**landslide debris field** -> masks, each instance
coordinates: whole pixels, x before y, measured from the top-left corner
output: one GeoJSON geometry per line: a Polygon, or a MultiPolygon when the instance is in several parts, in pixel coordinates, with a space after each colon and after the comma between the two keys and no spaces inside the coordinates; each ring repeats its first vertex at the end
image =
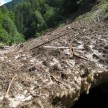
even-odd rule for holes
{"type": "Polygon", "coordinates": [[[14,45],[10,47],[1,47],[0,52],[0,108],[70,108],[80,95],[80,93],[84,92],[89,93],[89,89],[94,86],[100,84],[103,78],[102,75],[107,79],[108,67],[108,22],[92,22],[76,21],[71,24],[67,24],[66,26],[59,28],[51,32],[46,33],[45,35],[36,39],[32,39],[22,44],[14,45]]]}

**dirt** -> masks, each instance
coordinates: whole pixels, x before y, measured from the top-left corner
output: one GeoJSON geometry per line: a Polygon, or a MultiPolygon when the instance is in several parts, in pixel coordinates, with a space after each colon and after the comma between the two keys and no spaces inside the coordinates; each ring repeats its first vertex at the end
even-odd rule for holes
{"type": "Polygon", "coordinates": [[[89,93],[89,89],[93,86],[98,82],[98,78],[102,79],[101,74],[108,72],[108,22],[92,22],[76,21],[71,24],[69,24],[61,28],[58,28],[51,32],[46,33],[45,35],[36,39],[32,39],[24,43],[7,47],[0,49],[0,108],[70,108],[80,95],[80,93],[84,92],[89,93]],[[15,75],[17,75],[13,82],[12,80],[15,75]],[[9,89],[10,81],[12,83],[9,89]],[[6,95],[8,88],[9,91],[6,95]]]}

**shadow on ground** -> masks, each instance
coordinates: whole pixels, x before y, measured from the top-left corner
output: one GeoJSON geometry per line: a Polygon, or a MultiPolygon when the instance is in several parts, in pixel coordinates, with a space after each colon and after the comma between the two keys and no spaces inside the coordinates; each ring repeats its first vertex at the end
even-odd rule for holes
{"type": "Polygon", "coordinates": [[[95,107],[98,108],[96,107],[103,108],[108,107],[108,100],[107,102],[108,98],[108,82],[107,84],[103,84],[96,87],[90,90],[90,93],[88,95],[84,94],[81,95],[80,98],[75,104],[72,108],[89,108],[87,107],[91,108],[95,107]]]}

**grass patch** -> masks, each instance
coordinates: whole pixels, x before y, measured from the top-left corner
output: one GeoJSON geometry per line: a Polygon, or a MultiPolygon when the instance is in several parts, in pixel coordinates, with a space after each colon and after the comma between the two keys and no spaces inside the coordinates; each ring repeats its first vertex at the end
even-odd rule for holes
{"type": "Polygon", "coordinates": [[[77,20],[82,19],[89,21],[87,20],[91,21],[91,20],[95,21],[93,20],[98,21],[108,20],[108,2],[100,2],[100,3],[94,6],[91,11],[88,12],[84,14],[79,16],[77,19],[77,20]]]}

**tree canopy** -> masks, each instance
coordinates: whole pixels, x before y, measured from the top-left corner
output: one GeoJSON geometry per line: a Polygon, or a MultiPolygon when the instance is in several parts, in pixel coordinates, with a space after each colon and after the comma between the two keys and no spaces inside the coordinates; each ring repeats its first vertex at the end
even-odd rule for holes
{"type": "Polygon", "coordinates": [[[34,38],[35,37],[42,33],[46,29],[55,27],[65,18],[75,12],[81,7],[88,4],[89,3],[95,2],[96,0],[58,0],[11,0],[13,1],[0,8],[0,41],[5,42],[9,44],[17,42],[24,41],[24,39],[34,38]]]}

